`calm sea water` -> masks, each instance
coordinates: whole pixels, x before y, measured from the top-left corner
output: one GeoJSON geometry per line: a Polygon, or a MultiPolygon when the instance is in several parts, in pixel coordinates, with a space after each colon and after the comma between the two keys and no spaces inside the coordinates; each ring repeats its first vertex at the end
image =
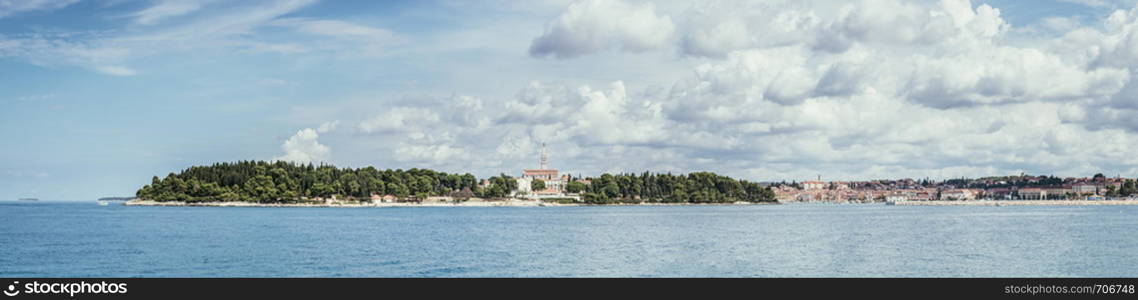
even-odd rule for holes
{"type": "Polygon", "coordinates": [[[458,208],[227,208],[98,206],[94,203],[0,202],[0,277],[573,277],[579,276],[628,277],[873,277],[1138,276],[1138,207],[1111,206],[1061,207],[896,207],[880,205],[792,205],[770,206],[458,208]]]}

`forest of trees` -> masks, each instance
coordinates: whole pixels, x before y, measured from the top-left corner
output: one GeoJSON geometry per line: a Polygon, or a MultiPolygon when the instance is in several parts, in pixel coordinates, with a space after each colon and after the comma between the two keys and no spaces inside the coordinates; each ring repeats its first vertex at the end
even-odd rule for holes
{"type": "MultiPolygon", "coordinates": [[[[340,199],[366,201],[373,195],[393,195],[402,199],[423,199],[429,196],[442,196],[494,198],[508,197],[518,188],[516,179],[504,174],[487,178],[488,185],[480,186],[477,178],[469,173],[460,175],[423,169],[395,170],[379,170],[373,167],[355,169],[334,167],[327,165],[297,164],[285,162],[242,161],[234,163],[219,163],[209,166],[195,166],[178,173],[172,173],[163,178],[153,177],[150,183],[137,191],[136,196],[141,199],[157,201],[290,203],[335,196],[340,199]]],[[[755,183],[705,172],[692,173],[687,175],[655,174],[646,172],[639,176],[634,174],[604,175],[584,181],[577,179],[567,184],[566,191],[572,193],[581,193],[585,202],[595,204],[642,202],[692,203],[727,203],[739,201],[756,202],[775,201],[772,191],[755,183]]],[[[535,181],[535,187],[540,188],[545,182],[535,181]]]]}
{"type": "Polygon", "coordinates": [[[479,188],[476,176],[469,174],[452,174],[423,169],[395,170],[380,170],[370,167],[355,169],[334,167],[327,165],[297,164],[285,162],[243,161],[234,163],[218,163],[211,166],[195,166],[176,174],[172,173],[164,178],[153,177],[151,183],[137,191],[136,196],[142,199],[157,201],[182,201],[186,202],[237,201],[265,203],[285,203],[317,198],[327,198],[334,195],[348,199],[367,199],[372,195],[394,195],[401,198],[461,194],[484,197],[505,197],[517,184],[507,176],[491,178],[492,185],[485,189],[479,188]]]}
{"type": "Polygon", "coordinates": [[[584,186],[571,183],[567,186],[567,190],[584,189],[583,200],[587,203],[599,204],[649,202],[674,203],[729,203],[738,201],[753,202],[772,202],[776,200],[773,191],[756,183],[743,180],[738,180],[708,172],[698,172],[685,175],[659,174],[645,172],[641,175],[631,174],[621,174],[617,175],[605,174],[597,178],[588,178],[589,184],[584,186]]]}

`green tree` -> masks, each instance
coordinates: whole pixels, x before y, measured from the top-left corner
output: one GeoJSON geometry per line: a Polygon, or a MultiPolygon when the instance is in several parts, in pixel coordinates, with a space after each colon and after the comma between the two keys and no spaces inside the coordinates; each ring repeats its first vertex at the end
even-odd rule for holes
{"type": "Polygon", "coordinates": [[[573,181],[566,184],[565,190],[569,193],[580,193],[583,191],[587,188],[585,184],[577,181],[573,181]]]}
{"type": "Polygon", "coordinates": [[[1129,196],[1133,195],[1138,194],[1138,183],[1134,180],[1126,180],[1123,184],[1119,191],[1119,196],[1129,196]]]}

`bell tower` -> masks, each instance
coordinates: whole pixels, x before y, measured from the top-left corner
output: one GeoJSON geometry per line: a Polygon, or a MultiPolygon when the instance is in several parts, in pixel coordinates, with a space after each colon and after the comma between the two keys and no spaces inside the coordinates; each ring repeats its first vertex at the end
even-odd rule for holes
{"type": "Polygon", "coordinates": [[[544,142],[543,141],[540,156],[540,169],[544,170],[548,169],[548,154],[546,150],[546,146],[544,142]]]}

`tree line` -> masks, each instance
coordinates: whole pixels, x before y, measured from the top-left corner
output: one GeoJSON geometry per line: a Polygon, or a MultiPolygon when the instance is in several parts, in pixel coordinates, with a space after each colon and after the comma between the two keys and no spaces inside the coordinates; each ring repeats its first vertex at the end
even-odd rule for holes
{"type": "MultiPolygon", "coordinates": [[[[218,163],[208,166],[195,166],[161,178],[154,176],[151,181],[136,192],[137,198],[156,201],[290,203],[335,197],[351,201],[367,201],[374,195],[393,195],[401,199],[422,199],[432,196],[499,198],[511,196],[518,187],[515,178],[504,174],[489,177],[484,185],[472,174],[454,174],[424,169],[395,169],[379,170],[373,167],[354,168],[339,168],[328,165],[299,164],[287,162],[241,161],[230,163],[218,163]]],[[[683,203],[727,203],[739,201],[756,202],[775,201],[773,192],[759,184],[706,172],[700,172],[683,175],[644,173],[640,175],[632,174],[604,174],[595,178],[573,179],[565,186],[566,192],[580,194],[585,202],[595,204],[642,202],[683,203]]],[[[535,181],[533,188],[542,189],[544,181],[535,181]]]]}
{"type": "Polygon", "coordinates": [[[426,169],[392,170],[379,170],[373,167],[357,168],[338,168],[329,165],[297,164],[288,162],[242,161],[233,163],[217,163],[210,166],[195,166],[178,173],[172,173],[161,179],[154,175],[150,183],[136,192],[138,198],[156,201],[209,202],[215,201],[234,202],[284,203],[336,196],[341,199],[356,200],[367,200],[372,195],[393,195],[402,199],[432,196],[453,195],[469,197],[505,197],[517,184],[507,176],[491,178],[491,185],[485,188],[479,186],[477,178],[471,174],[453,174],[426,169]]]}
{"type": "Polygon", "coordinates": [[[589,178],[568,183],[565,189],[569,192],[583,192],[582,199],[587,203],[599,204],[652,202],[659,203],[728,203],[740,201],[749,202],[776,202],[773,191],[757,183],[744,180],[739,180],[709,172],[697,172],[684,175],[660,174],[645,172],[640,175],[630,173],[614,175],[604,174],[596,178],[589,178]]]}

